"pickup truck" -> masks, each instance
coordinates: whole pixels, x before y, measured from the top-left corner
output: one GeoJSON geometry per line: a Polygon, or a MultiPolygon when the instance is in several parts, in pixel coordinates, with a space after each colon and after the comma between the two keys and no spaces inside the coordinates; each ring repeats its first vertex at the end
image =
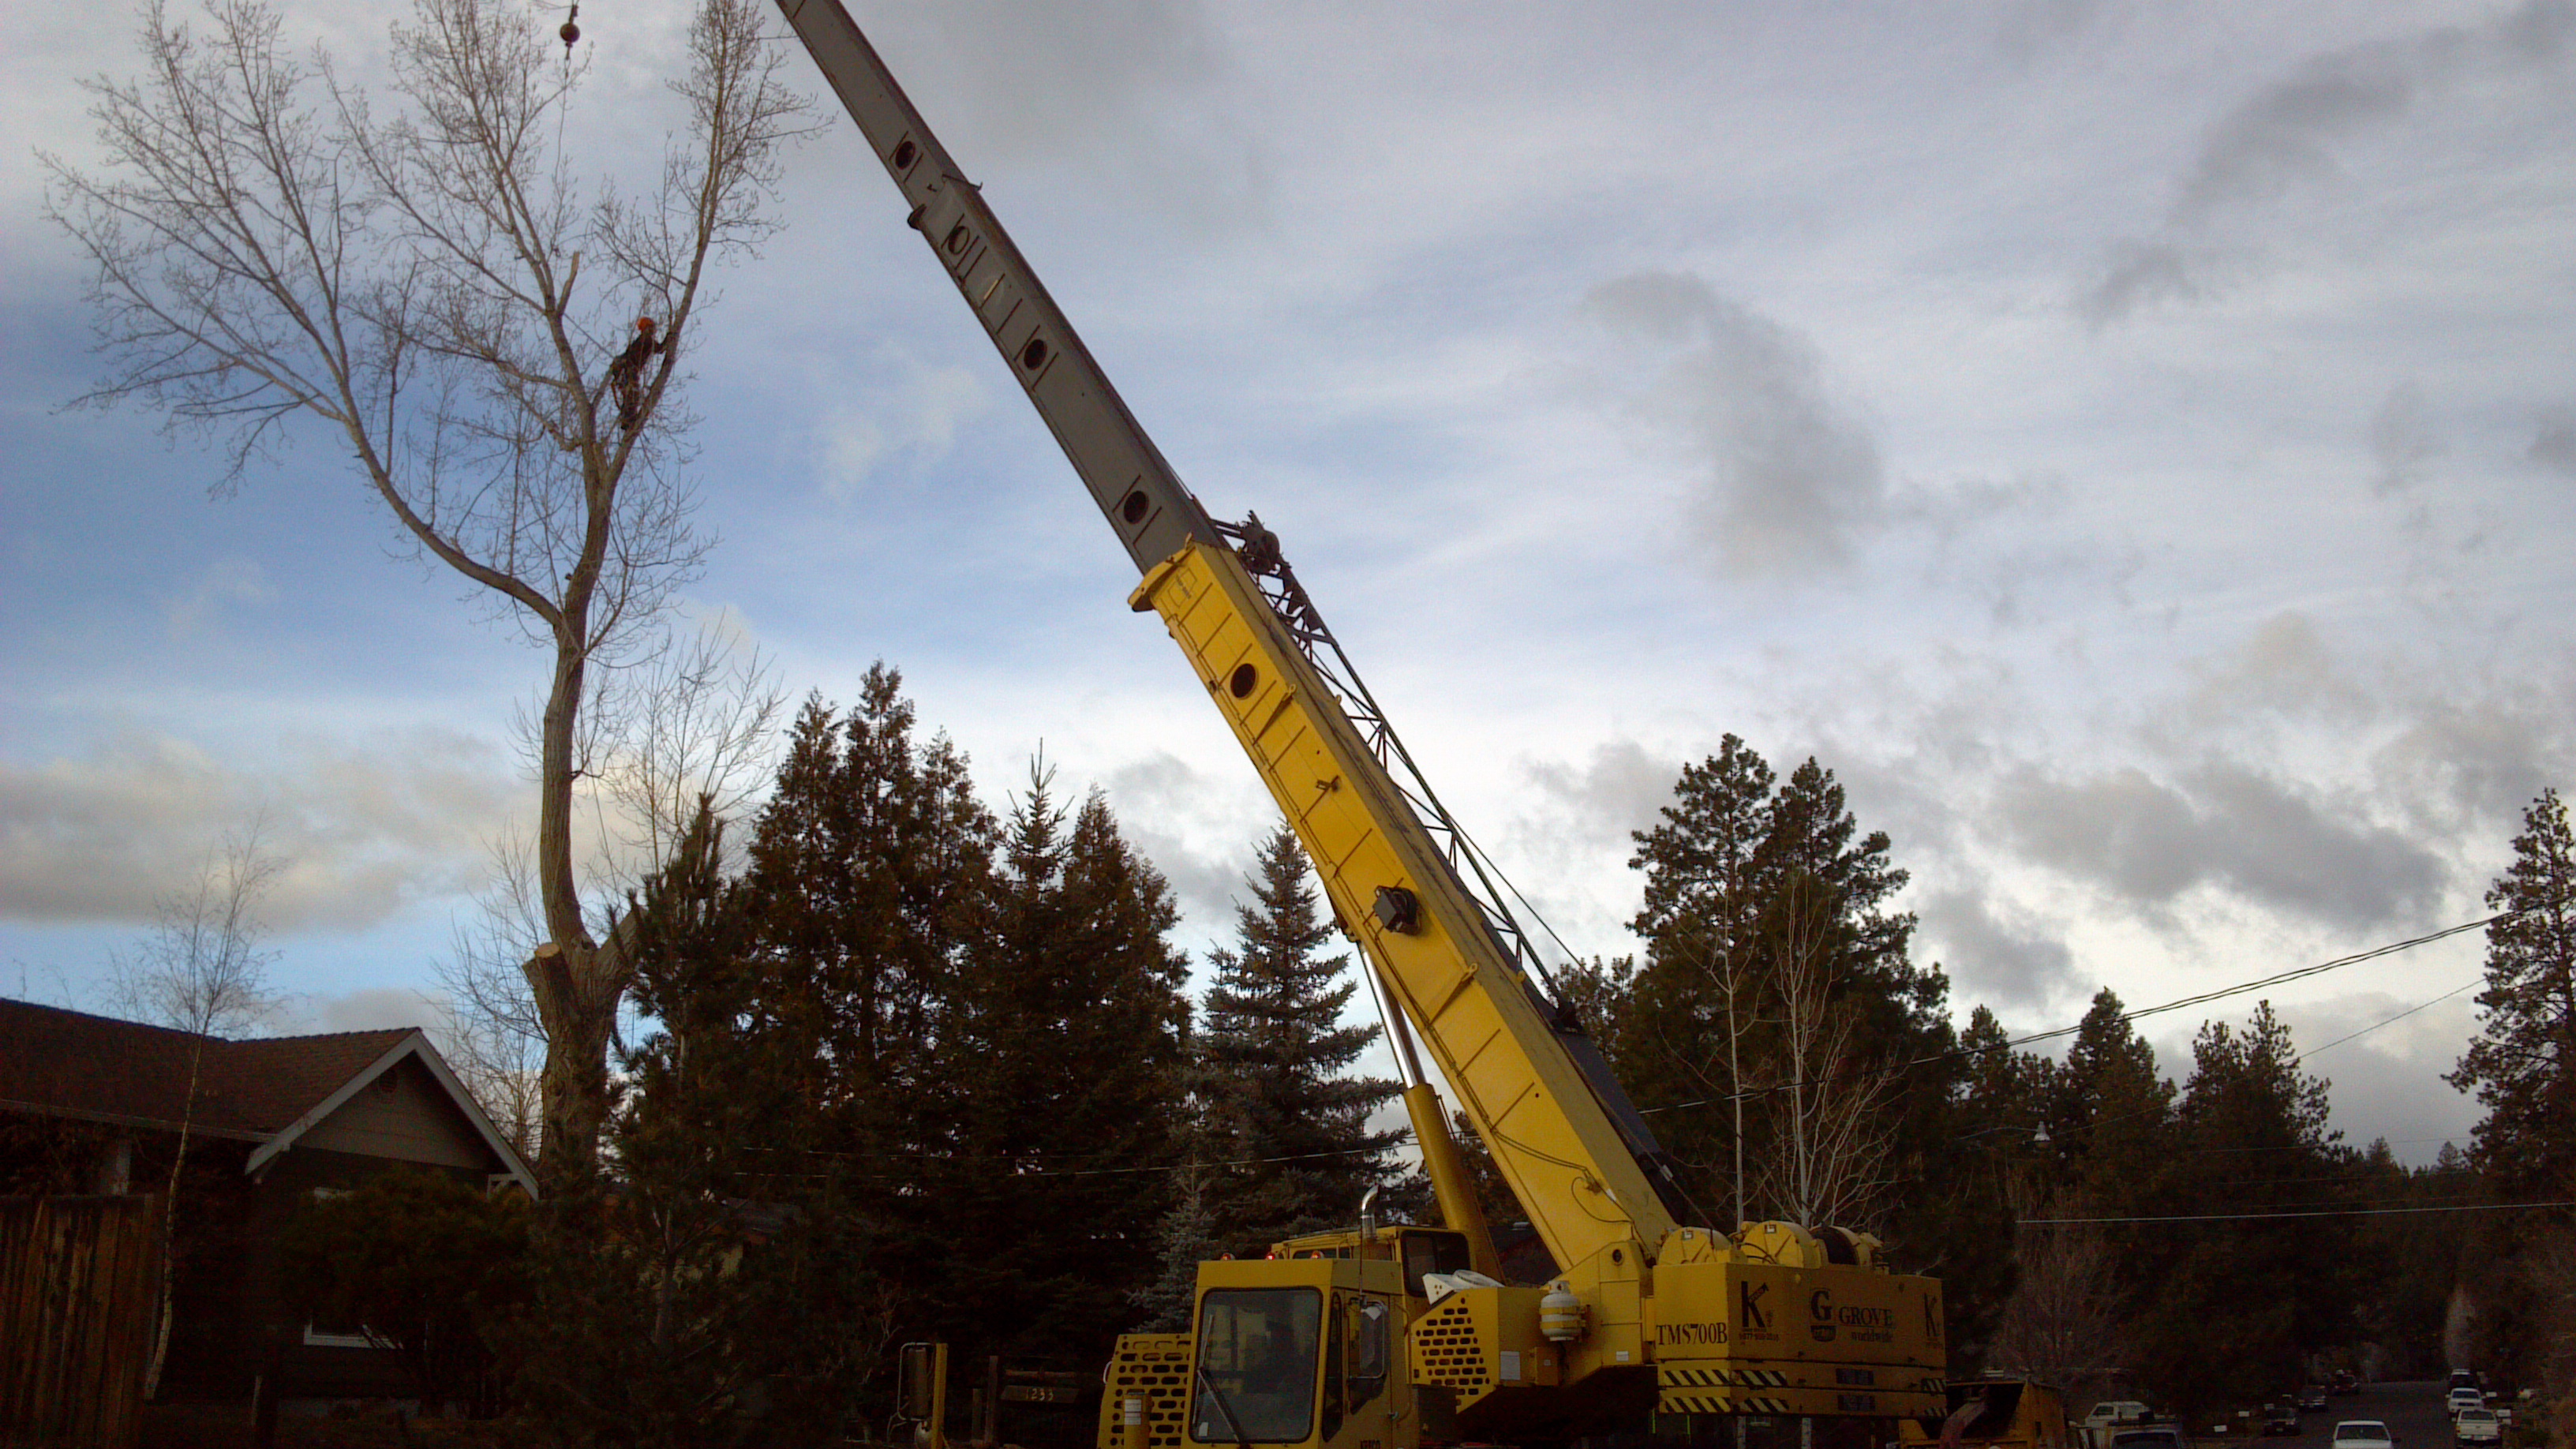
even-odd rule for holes
{"type": "Polygon", "coordinates": [[[2453,1417],[2453,1434],[2455,1449],[2495,1449],[2502,1444],[2502,1424],[2493,1409],[2479,1408],[2463,1408],[2453,1417]]]}

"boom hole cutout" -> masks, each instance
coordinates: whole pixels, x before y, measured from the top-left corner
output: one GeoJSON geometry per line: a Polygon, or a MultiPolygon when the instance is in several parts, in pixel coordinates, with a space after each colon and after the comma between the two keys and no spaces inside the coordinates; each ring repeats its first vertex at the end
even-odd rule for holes
{"type": "Polygon", "coordinates": [[[1024,369],[1035,371],[1047,360],[1048,350],[1046,342],[1039,338],[1032,338],[1021,351],[1019,360],[1024,369]]]}
{"type": "Polygon", "coordinates": [[[1238,699],[1248,698],[1257,687],[1259,676],[1258,671],[1252,663],[1245,663],[1238,666],[1231,674],[1228,687],[1232,695],[1238,699]]]}
{"type": "Polygon", "coordinates": [[[909,170],[918,158],[918,148],[914,142],[908,139],[899,144],[893,153],[892,162],[897,170],[909,170]]]}
{"type": "Polygon", "coordinates": [[[1131,525],[1140,522],[1149,510],[1150,502],[1142,489],[1130,491],[1123,500],[1120,509],[1121,518],[1131,525]]]}

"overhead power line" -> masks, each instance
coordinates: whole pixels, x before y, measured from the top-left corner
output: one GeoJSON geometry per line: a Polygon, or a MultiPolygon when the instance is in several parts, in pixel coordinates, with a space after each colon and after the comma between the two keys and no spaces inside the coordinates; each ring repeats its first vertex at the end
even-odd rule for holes
{"type": "MultiPolygon", "coordinates": [[[[2349,955],[2238,984],[2123,1013],[2121,1019],[2127,1021],[2178,1010],[2305,978],[2412,949],[2493,924],[2519,913],[2508,911],[2349,955]]],[[[2015,1039],[2006,1045],[2014,1047],[2074,1034],[2081,1030],[2081,1023],[2015,1039]]]]}
{"type": "MultiPolygon", "coordinates": [[[[2348,955],[2119,1014],[2117,1019],[2125,1022],[2195,1006],[2302,979],[2398,953],[2491,925],[2521,912],[2507,911],[2348,955]]],[[[2020,1037],[1989,1048],[1962,1047],[1918,1057],[1900,1065],[1900,1070],[2025,1046],[2074,1034],[2083,1029],[2080,1023],[2020,1037]]],[[[1805,1084],[1789,1083],[1640,1109],[1643,1115],[1775,1094],[1805,1084]]],[[[2314,1050],[2323,1051],[2436,1003],[2426,1003],[2314,1050]]]]}
{"type": "Polygon", "coordinates": [[[2303,1063],[2309,1058],[2368,1034],[2460,994],[2482,983],[2486,978],[2482,975],[2461,984],[2451,990],[2363,1028],[2301,1054],[2294,1064],[2303,1063]]]}
{"type": "Polygon", "coordinates": [[[2551,1209],[2576,1207],[2576,1201],[2545,1202],[2307,1210],[2183,1215],[2046,1218],[2025,1218],[2017,1221],[2024,1226],[2173,1223],[2448,1213],[2551,1209]]]}

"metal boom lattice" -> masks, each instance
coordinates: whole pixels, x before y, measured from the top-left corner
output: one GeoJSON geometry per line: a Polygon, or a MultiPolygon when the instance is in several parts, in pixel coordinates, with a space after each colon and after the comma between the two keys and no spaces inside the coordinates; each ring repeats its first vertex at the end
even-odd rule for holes
{"type": "MultiPolygon", "coordinates": [[[[1556,981],[1504,896],[1522,899],[1441,802],[1284,557],[1275,534],[1260,524],[1257,514],[1248,514],[1242,524],[1214,521],[1214,528],[1234,549],[1307,660],[1334,691],[1337,702],[1435,844],[1467,896],[1475,903],[1492,935],[1515,966],[1544,983],[1550,1004],[1560,1013],[1567,1008],[1556,981]]],[[[1570,958],[1572,954],[1549,930],[1549,939],[1570,958]]]]}

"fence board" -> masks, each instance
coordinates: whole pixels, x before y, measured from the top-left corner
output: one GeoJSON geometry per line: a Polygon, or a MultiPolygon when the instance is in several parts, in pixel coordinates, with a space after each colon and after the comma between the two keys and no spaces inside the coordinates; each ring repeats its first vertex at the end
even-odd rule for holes
{"type": "Polygon", "coordinates": [[[65,1449],[132,1449],[136,1438],[143,1377],[160,1286],[159,1199],[151,1195],[0,1199],[0,1446],[61,1446],[65,1449]]]}

